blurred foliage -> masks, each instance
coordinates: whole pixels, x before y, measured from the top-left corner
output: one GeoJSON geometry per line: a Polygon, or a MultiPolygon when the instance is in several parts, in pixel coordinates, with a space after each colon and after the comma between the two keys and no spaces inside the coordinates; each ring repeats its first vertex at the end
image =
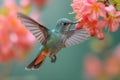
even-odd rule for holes
{"type": "Polygon", "coordinates": [[[110,34],[106,34],[107,39],[106,37],[105,39],[100,41],[101,40],[95,39],[95,38],[91,40],[90,45],[92,47],[90,47],[93,52],[97,53],[101,53],[108,49],[109,49],[109,48],[112,44],[112,36],[110,34]]]}
{"type": "Polygon", "coordinates": [[[97,0],[101,2],[108,1],[108,4],[110,4],[114,5],[117,10],[120,10],[120,0],[97,0]]]}
{"type": "Polygon", "coordinates": [[[110,4],[114,5],[118,11],[119,9],[120,11],[120,0],[109,0],[110,4]]]}

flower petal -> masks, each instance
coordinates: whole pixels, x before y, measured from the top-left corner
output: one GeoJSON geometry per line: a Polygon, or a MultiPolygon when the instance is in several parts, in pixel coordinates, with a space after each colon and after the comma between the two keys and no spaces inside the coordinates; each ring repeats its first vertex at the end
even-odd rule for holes
{"type": "Polygon", "coordinates": [[[118,20],[115,20],[111,21],[111,23],[109,29],[111,32],[114,32],[118,30],[119,23],[118,20]]]}
{"type": "Polygon", "coordinates": [[[115,11],[115,9],[113,5],[109,5],[108,7],[105,7],[105,10],[109,13],[114,13],[115,11]]]}

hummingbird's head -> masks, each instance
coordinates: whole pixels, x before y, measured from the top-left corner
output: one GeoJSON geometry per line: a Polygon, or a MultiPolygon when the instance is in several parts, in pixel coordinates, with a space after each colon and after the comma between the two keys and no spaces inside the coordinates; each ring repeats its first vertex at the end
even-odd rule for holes
{"type": "Polygon", "coordinates": [[[72,21],[66,18],[62,18],[57,21],[56,29],[61,32],[67,31],[70,30],[70,27],[75,24],[76,24],[76,22],[72,22],[72,21]]]}

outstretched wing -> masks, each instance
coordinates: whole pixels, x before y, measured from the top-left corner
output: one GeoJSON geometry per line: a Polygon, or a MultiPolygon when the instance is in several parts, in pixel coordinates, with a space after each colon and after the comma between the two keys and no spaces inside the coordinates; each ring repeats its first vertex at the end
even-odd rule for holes
{"type": "Polygon", "coordinates": [[[67,47],[75,45],[80,43],[86,40],[90,37],[90,34],[89,33],[82,29],[80,30],[72,30],[67,32],[67,38],[68,38],[65,42],[65,47],[67,47]]]}
{"type": "Polygon", "coordinates": [[[34,20],[27,16],[21,13],[18,13],[17,15],[18,17],[25,26],[36,38],[43,46],[46,42],[48,37],[48,29],[34,20]]]}

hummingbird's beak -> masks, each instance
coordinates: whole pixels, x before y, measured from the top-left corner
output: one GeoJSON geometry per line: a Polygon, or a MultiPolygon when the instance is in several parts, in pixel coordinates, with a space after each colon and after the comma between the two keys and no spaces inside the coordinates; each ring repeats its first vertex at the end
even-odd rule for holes
{"type": "Polygon", "coordinates": [[[78,22],[74,22],[71,24],[76,24],[80,22],[81,21],[76,21],[78,22]]]}

